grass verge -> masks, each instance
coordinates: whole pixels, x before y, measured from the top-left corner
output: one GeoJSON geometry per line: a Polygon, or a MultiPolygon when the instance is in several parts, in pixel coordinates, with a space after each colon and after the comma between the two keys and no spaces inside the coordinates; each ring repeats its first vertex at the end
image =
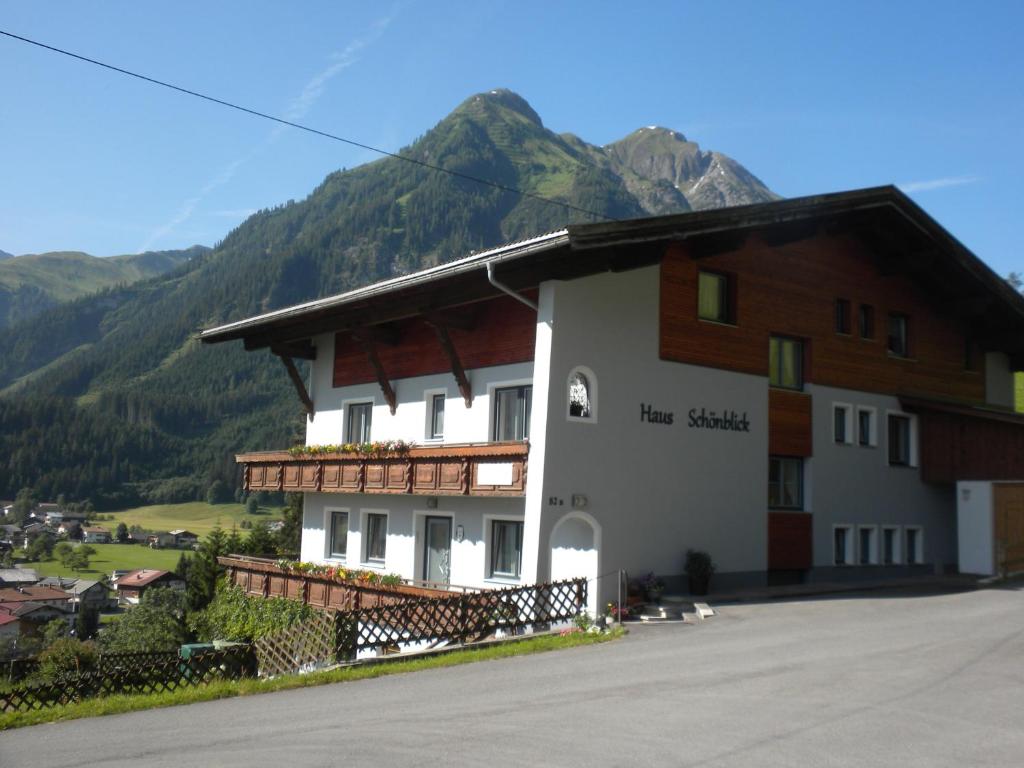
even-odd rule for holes
{"type": "Polygon", "coordinates": [[[617,629],[597,635],[581,633],[568,635],[546,635],[406,659],[358,665],[302,675],[294,675],[268,680],[251,679],[216,682],[206,686],[180,690],[170,693],[138,695],[114,695],[43,710],[0,715],[0,731],[32,725],[187,704],[233,697],[367,679],[564,649],[600,643],[621,637],[625,630],[617,629]]]}

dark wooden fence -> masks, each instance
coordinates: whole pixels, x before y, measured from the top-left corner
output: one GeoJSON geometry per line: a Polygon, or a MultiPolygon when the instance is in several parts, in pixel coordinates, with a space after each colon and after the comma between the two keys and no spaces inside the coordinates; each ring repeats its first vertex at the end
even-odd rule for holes
{"type": "Polygon", "coordinates": [[[500,629],[510,634],[527,627],[542,629],[554,623],[573,619],[587,608],[587,583],[584,578],[566,581],[436,597],[412,598],[401,602],[323,615],[279,633],[262,638],[255,643],[260,677],[290,674],[357,659],[361,655],[405,651],[443,643],[473,643],[495,635],[500,629]]]}
{"type": "Polygon", "coordinates": [[[243,645],[199,653],[187,659],[178,658],[177,653],[163,654],[114,654],[109,658],[101,657],[97,666],[88,671],[64,675],[53,681],[18,686],[6,692],[0,692],[0,713],[37,710],[67,704],[102,695],[163,693],[194,686],[204,685],[215,680],[235,679],[255,675],[255,662],[250,645],[243,645]]]}

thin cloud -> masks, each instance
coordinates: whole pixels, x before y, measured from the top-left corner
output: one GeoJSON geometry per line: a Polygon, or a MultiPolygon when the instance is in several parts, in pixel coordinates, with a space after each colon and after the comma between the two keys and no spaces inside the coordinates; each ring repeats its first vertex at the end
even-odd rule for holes
{"type": "MultiPolygon", "coordinates": [[[[393,10],[389,15],[373,23],[368,34],[353,41],[341,51],[332,53],[329,57],[332,63],[309,80],[298,95],[287,106],[283,115],[284,119],[295,122],[305,116],[323,94],[330,80],[358,61],[360,52],[378,40],[394,19],[398,10],[393,10]]],[[[231,181],[241,167],[270,147],[288,127],[278,124],[270,132],[263,142],[245,155],[229,164],[199,190],[196,194],[185,201],[171,219],[151,233],[139,250],[143,251],[150,250],[155,243],[172,232],[193,215],[199,205],[215,190],[231,181]]],[[[213,215],[228,217],[252,215],[255,211],[215,211],[213,215]]]]}
{"type": "Polygon", "coordinates": [[[959,176],[957,177],[944,177],[935,179],[914,181],[898,185],[903,192],[909,193],[934,190],[977,183],[981,180],[978,176],[959,176]]]}

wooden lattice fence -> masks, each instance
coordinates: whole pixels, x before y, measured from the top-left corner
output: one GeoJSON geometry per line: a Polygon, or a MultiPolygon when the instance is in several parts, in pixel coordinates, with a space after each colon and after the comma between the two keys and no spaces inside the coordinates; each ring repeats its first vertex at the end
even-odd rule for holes
{"type": "Polygon", "coordinates": [[[259,638],[253,643],[260,677],[270,677],[313,670],[336,662],[337,634],[337,624],[334,613],[316,611],[312,617],[285,630],[259,638]]]}
{"type": "Polygon", "coordinates": [[[472,643],[493,635],[500,629],[509,631],[573,619],[587,608],[587,581],[583,578],[565,581],[454,595],[449,597],[413,599],[396,604],[338,613],[339,636],[338,658],[352,660],[365,650],[400,649],[443,641],[472,643]]]}
{"type": "Polygon", "coordinates": [[[319,612],[312,618],[281,632],[258,639],[254,645],[261,677],[303,672],[358,658],[362,654],[404,650],[442,642],[473,643],[494,635],[499,630],[510,632],[529,626],[545,626],[555,622],[571,620],[586,609],[587,585],[585,578],[567,581],[436,597],[411,598],[397,603],[339,612],[319,612]]]}
{"type": "Polygon", "coordinates": [[[130,661],[131,654],[117,654],[118,658],[89,671],[67,675],[53,682],[19,686],[0,694],[0,713],[37,710],[71,703],[98,696],[117,694],[144,694],[170,692],[183,688],[204,685],[215,680],[237,679],[255,674],[251,647],[245,645],[199,653],[188,659],[181,659],[175,654],[138,654],[144,658],[130,661]]]}

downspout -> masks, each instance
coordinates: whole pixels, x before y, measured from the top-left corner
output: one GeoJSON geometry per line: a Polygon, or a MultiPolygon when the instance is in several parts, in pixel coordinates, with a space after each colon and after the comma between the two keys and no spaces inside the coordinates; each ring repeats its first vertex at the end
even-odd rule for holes
{"type": "Polygon", "coordinates": [[[539,311],[538,304],[521,295],[496,279],[494,275],[494,263],[489,261],[486,265],[488,280],[492,286],[529,307],[535,312],[539,311]]]}

